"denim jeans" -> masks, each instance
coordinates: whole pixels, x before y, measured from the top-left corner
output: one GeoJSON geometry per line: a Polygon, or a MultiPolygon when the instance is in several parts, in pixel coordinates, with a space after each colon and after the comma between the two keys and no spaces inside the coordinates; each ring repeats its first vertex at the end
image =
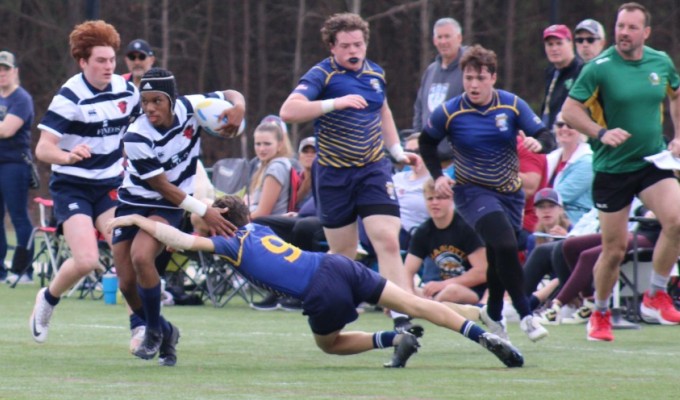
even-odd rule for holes
{"type": "MultiPolygon", "coordinates": [[[[0,221],[4,221],[5,213],[6,208],[9,212],[10,218],[15,230],[17,239],[17,245],[26,248],[33,228],[28,213],[28,196],[30,173],[30,166],[24,163],[0,163],[0,221]]],[[[4,224],[0,224],[0,260],[4,260],[7,254],[7,239],[4,224]]],[[[31,255],[33,249],[29,249],[31,255]]]]}

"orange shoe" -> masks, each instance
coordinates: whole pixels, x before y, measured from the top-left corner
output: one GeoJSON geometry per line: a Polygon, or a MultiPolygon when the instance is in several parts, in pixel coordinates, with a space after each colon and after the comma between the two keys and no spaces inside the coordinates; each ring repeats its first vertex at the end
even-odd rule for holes
{"type": "Polygon", "coordinates": [[[644,293],[642,303],[640,307],[640,313],[643,320],[649,323],[656,323],[664,325],[676,325],[680,323],[680,311],[676,310],[669,294],[663,291],[657,291],[654,297],[651,297],[648,291],[644,293]]]}
{"type": "Polygon", "coordinates": [[[590,341],[613,341],[614,338],[612,330],[611,313],[608,309],[605,313],[598,311],[593,311],[591,316],[587,325],[587,339],[590,341]]]}

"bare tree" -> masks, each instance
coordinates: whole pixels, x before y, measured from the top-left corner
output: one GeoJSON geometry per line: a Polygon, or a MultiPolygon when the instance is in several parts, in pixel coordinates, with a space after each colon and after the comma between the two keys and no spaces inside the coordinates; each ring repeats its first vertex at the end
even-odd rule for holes
{"type": "Polygon", "coordinates": [[[513,45],[515,37],[515,18],[516,0],[508,0],[505,24],[506,26],[506,31],[504,51],[504,88],[512,92],[514,84],[514,52],[513,45]]]}

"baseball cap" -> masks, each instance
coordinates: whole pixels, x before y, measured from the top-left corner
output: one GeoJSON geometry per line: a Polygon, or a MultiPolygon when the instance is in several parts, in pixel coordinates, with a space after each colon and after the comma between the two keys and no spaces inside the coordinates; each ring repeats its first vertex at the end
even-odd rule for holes
{"type": "Polygon", "coordinates": [[[572,40],[572,35],[570,29],[565,25],[557,24],[559,25],[552,25],[545,29],[543,33],[543,38],[544,40],[550,37],[555,37],[561,39],[567,39],[572,40]]]}
{"type": "Polygon", "coordinates": [[[591,19],[585,19],[578,24],[573,32],[577,32],[581,30],[584,30],[589,32],[598,38],[602,40],[605,36],[604,28],[598,21],[591,19]]]}
{"type": "Polygon", "coordinates": [[[126,54],[129,54],[135,52],[143,53],[148,56],[152,56],[154,55],[153,51],[150,46],[145,40],[141,39],[135,39],[129,43],[127,47],[126,54]]]}
{"type": "Polygon", "coordinates": [[[300,141],[298,152],[302,152],[305,148],[311,146],[315,148],[316,142],[316,141],[315,137],[311,136],[300,141]]]}
{"type": "Polygon", "coordinates": [[[536,193],[534,197],[534,204],[536,205],[543,201],[548,201],[560,206],[563,206],[563,203],[561,197],[558,192],[553,189],[549,188],[543,188],[536,193]]]}
{"type": "Polygon", "coordinates": [[[16,66],[15,60],[15,56],[11,53],[7,51],[3,51],[1,52],[0,53],[0,65],[4,65],[10,68],[15,68],[16,66]]]}

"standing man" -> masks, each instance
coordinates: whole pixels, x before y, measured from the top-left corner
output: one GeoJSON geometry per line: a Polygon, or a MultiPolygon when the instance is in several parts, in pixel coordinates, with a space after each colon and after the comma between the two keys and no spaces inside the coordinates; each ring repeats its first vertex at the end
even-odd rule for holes
{"type": "MultiPolygon", "coordinates": [[[[321,30],[323,42],[330,48],[331,56],[310,69],[300,80],[298,85],[282,106],[279,114],[286,123],[300,123],[314,120],[318,152],[314,167],[314,186],[320,216],[331,252],[355,259],[358,240],[357,217],[362,217],[369,238],[375,249],[381,275],[408,291],[410,287],[401,259],[398,239],[400,227],[399,208],[391,176],[391,163],[382,150],[386,147],[398,162],[409,163],[418,156],[403,151],[386,96],[386,85],[382,67],[365,58],[369,35],[369,25],[358,14],[346,13],[333,15],[326,20],[321,30]]],[[[393,312],[394,324],[411,329],[407,316],[393,312]]]]}
{"type": "Polygon", "coordinates": [[[467,47],[461,47],[463,38],[460,24],[454,18],[442,18],[435,22],[433,30],[433,41],[438,53],[434,62],[429,65],[423,74],[414,107],[413,129],[417,132],[421,132],[426,124],[432,111],[443,102],[458,95],[463,92],[462,73],[460,66],[461,57],[467,47]]]}
{"type": "Polygon", "coordinates": [[[155,61],[155,55],[150,45],[144,39],[135,39],[128,44],[126,52],[125,62],[129,72],[122,76],[129,81],[132,81],[138,88],[142,77],[146,72],[152,68],[155,61]]]}
{"type": "Polygon", "coordinates": [[[57,222],[73,255],[63,263],[49,286],[39,291],[30,321],[31,335],[40,344],[46,340],[51,316],[62,294],[99,266],[99,252],[95,229],[102,233],[110,245],[111,237],[104,229],[106,222],[114,216],[118,187],[122,181],[123,165],[121,139],[131,115],[137,114],[140,93],[134,85],[115,73],[117,51],[120,45],[120,36],[112,25],[100,20],[85,22],[76,26],[69,36],[71,54],[82,71],[68,80],[54,97],[38,127],[42,132],[36,148],[37,159],[53,165],[49,188],[54,202],[54,211],[57,222]]]}
{"type": "Polygon", "coordinates": [[[491,331],[507,339],[507,331],[502,321],[503,293],[508,292],[515,308],[521,317],[520,327],[533,342],[549,335],[532,315],[527,298],[523,291],[523,273],[518,257],[517,234],[521,228],[524,198],[518,173],[517,137],[521,129],[527,136],[522,143],[529,151],[536,152],[554,146],[554,138],[524,100],[511,93],[495,89],[497,61],[495,53],[476,44],[468,49],[461,60],[465,92],[441,105],[434,111],[420,138],[420,151],[435,183],[436,196],[453,196],[451,177],[443,175],[436,149],[439,142],[446,137],[451,141],[454,153],[456,211],[480,236],[486,245],[488,262],[487,283],[489,290],[488,305],[481,312],[482,319],[491,331]]]}
{"type": "MultiPolygon", "coordinates": [[[[551,64],[546,70],[545,77],[545,90],[544,99],[541,108],[541,118],[544,125],[549,128],[553,126],[555,119],[561,108],[583,65],[583,60],[575,55],[572,40],[572,34],[568,27],[564,25],[552,25],[545,29],[543,33],[543,37],[546,56],[551,64]]],[[[549,152],[553,149],[545,149],[549,152]]]]}
{"type": "Polygon", "coordinates": [[[590,318],[587,334],[588,341],[613,341],[609,302],[612,289],[619,276],[619,267],[625,255],[628,233],[626,228],[632,200],[637,195],[656,216],[663,228],[654,249],[653,260],[654,272],[652,276],[650,290],[644,294],[641,311],[649,320],[652,316],[662,324],[676,324],[680,322],[680,313],[674,309],[672,300],[666,291],[669,274],[680,253],[680,214],[677,209],[680,202],[680,187],[671,170],[661,170],[643,159],[647,156],[658,153],[666,148],[676,157],[680,156],[680,78],[672,61],[666,53],[644,46],[651,32],[650,23],[651,17],[645,6],[632,2],[619,6],[615,28],[615,45],[605,50],[597,60],[588,64],[572,90],[563,110],[565,120],[570,126],[592,138],[594,154],[593,200],[599,213],[603,249],[594,268],[596,310],[590,318]],[[663,142],[662,107],[667,94],[675,134],[668,145],[663,142]]]}
{"type": "Polygon", "coordinates": [[[580,22],[576,27],[574,31],[574,40],[577,54],[582,58],[584,62],[588,62],[600,54],[603,50],[606,43],[604,27],[598,21],[591,19],[587,19],[580,22]]]}

